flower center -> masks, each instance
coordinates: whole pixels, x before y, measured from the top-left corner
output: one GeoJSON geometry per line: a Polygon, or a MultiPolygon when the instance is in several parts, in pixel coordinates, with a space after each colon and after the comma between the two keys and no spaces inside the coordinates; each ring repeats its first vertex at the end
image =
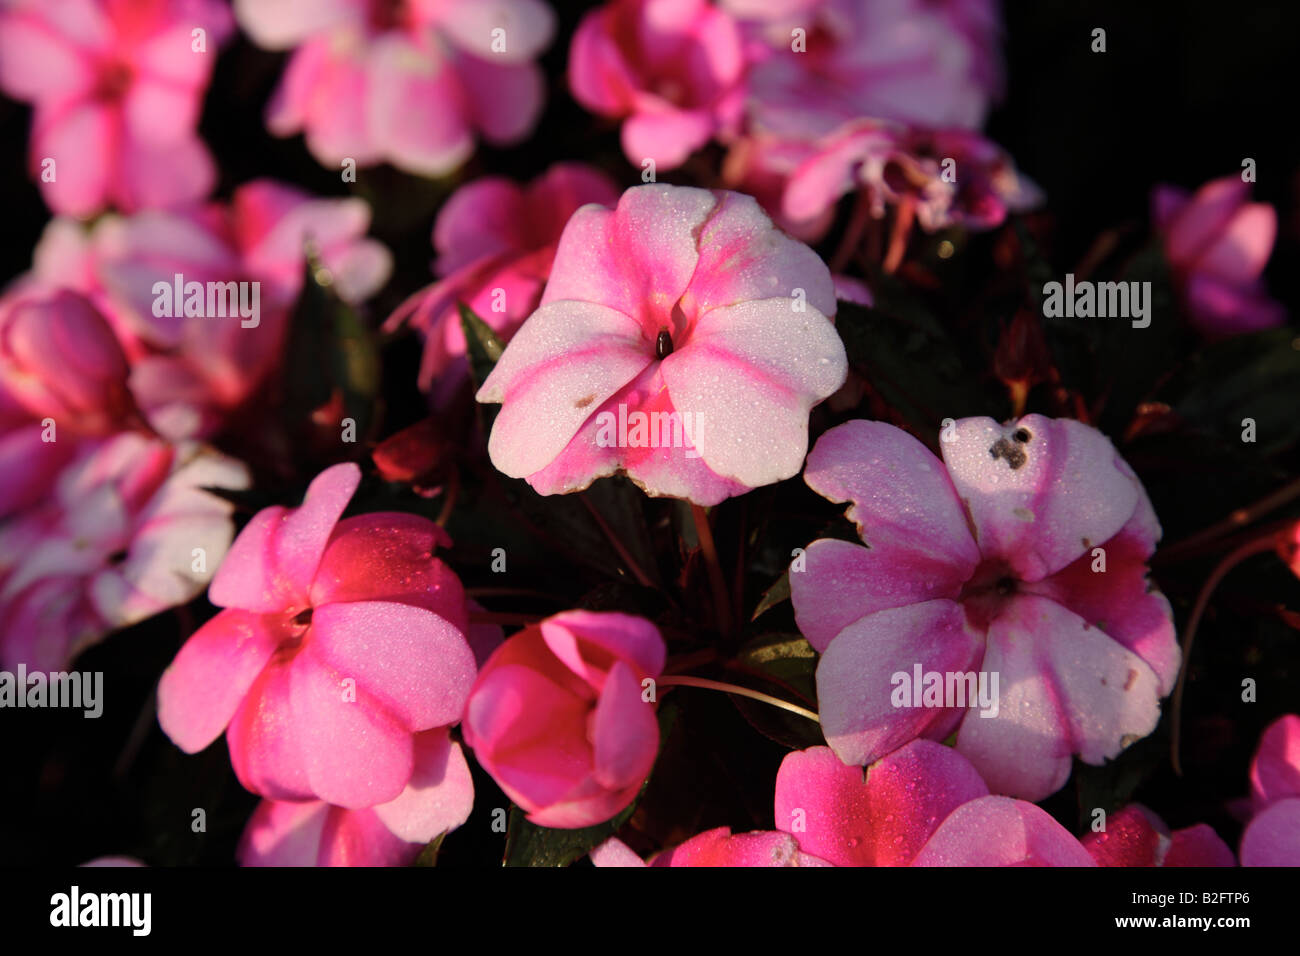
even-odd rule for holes
{"type": "Polygon", "coordinates": [[[657,336],[655,346],[655,358],[661,360],[672,354],[674,347],[672,337],[667,328],[661,328],[657,336]]]}
{"type": "Polygon", "coordinates": [[[988,559],[980,564],[962,589],[958,599],[965,610],[968,621],[980,630],[986,629],[990,623],[1019,591],[1020,583],[1004,560],[988,559]]]}
{"type": "Polygon", "coordinates": [[[406,26],[410,18],[406,0],[370,0],[368,15],[369,24],[374,31],[381,32],[400,29],[406,26]]]}
{"type": "Polygon", "coordinates": [[[101,101],[117,101],[124,97],[132,84],[133,72],[129,64],[119,61],[111,61],[104,64],[100,67],[93,93],[94,98],[101,101]]]}

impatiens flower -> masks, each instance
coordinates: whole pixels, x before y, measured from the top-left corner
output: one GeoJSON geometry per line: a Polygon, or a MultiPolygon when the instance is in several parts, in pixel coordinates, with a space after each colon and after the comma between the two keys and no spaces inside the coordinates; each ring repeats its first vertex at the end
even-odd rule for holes
{"type": "Polygon", "coordinates": [[[321,163],[336,168],[350,159],[361,167],[387,161],[407,172],[440,176],[458,167],[473,153],[476,134],[500,146],[517,142],[528,135],[541,112],[545,91],[544,77],[533,60],[551,43],[555,16],[543,0],[348,0],[235,0],[237,20],[261,47],[294,51],[267,110],[267,126],[274,135],[288,136],[304,130],[308,148],[321,163]]]}
{"type": "Polygon", "coordinates": [[[465,635],[468,617],[464,591],[453,573],[432,553],[450,542],[434,522],[410,514],[374,513],[338,520],[360,481],[360,470],[351,463],[327,468],[311,483],[301,508],[265,508],[243,529],[214,578],[208,598],[223,610],[193,634],[164,674],[159,687],[159,722],[174,742],[188,753],[200,751],[225,731],[235,772],[245,788],[273,800],[320,800],[349,810],[393,801],[413,779],[416,734],[457,723],[475,673],[475,659],[465,635]]]}
{"type": "Polygon", "coordinates": [[[687,498],[703,506],[796,474],[806,453],[809,410],[843,384],[848,369],[844,348],[830,320],[837,306],[830,272],[813,251],[777,231],[750,196],[652,183],[627,190],[613,211],[591,205],[576,212],[563,233],[541,305],[518,331],[478,393],[478,401],[503,403],[488,442],[493,465],[511,477],[524,478],[543,495],[581,490],[598,478],[622,471],[649,494],[687,498]]]}
{"type": "Polygon", "coordinates": [[[752,0],[727,0],[722,5],[744,19],[747,33],[752,39],[747,55],[755,61],[749,71],[747,111],[751,125],[766,132],[807,140],[826,135],[843,123],[868,117],[926,126],[978,128],[992,101],[1001,93],[1000,25],[996,0],[816,0],[760,4],[752,0]]]}
{"type": "Polygon", "coordinates": [[[82,439],[106,436],[127,426],[135,408],[127,386],[128,362],[107,320],[85,297],[68,292],[30,289],[17,291],[0,301],[0,517],[34,503],[48,492],[58,471],[71,459],[82,439]]]}
{"type": "MultiPolygon", "coordinates": [[[[825,746],[787,754],[778,773],[775,791],[775,819],[779,831],[732,835],[726,827],[704,832],[651,860],[658,866],[1095,866],[1080,842],[1044,811],[1030,803],[990,794],[972,765],[954,750],[929,741],[912,742],[863,770],[845,765],[825,746]]],[[[591,854],[597,866],[637,866],[640,860],[619,841],[608,841],[591,854]]]]}
{"type": "Polygon", "coordinates": [[[114,629],[134,624],[166,609],[187,603],[201,592],[232,541],[231,504],[205,489],[243,489],[249,485],[245,466],[191,443],[175,446],[135,433],[122,433],[112,438],[80,444],[75,458],[59,474],[47,499],[0,526],[0,659],[8,668],[20,662],[37,669],[60,670],[81,651],[114,629]]]}
{"type": "Polygon", "coordinates": [[[658,750],[659,734],[654,705],[644,699],[643,681],[660,676],[666,649],[656,627],[645,619],[612,612],[569,611],[557,614],[508,638],[484,663],[468,701],[463,726],[464,738],[481,765],[535,824],[548,827],[576,828],[600,823],[616,815],[634,799],[651,770],[658,750]]]}
{"type": "Polygon", "coordinates": [[[1218,337],[1276,327],[1285,321],[1285,308],[1267,295],[1260,277],[1270,257],[1277,231],[1276,212],[1269,204],[1249,202],[1250,186],[1234,174],[1206,183],[1191,196],[1177,187],[1159,186],[1153,192],[1153,219],[1156,230],[1162,235],[1165,254],[1194,326],[1206,336],[1218,337]]]}
{"type": "Polygon", "coordinates": [[[104,216],[88,231],[68,219],[56,219],[48,226],[36,250],[32,272],[22,280],[23,288],[70,288],[90,298],[112,325],[131,365],[130,389],[153,428],[173,439],[214,436],[266,380],[279,363],[290,310],[301,290],[305,266],[304,244],[310,239],[340,296],[355,303],[374,293],[388,278],[392,258],[383,245],[364,237],[370,218],[369,206],[361,199],[319,199],[270,180],[256,180],[236,189],[229,205],[211,204],[182,211],[148,211],[128,217],[104,216]],[[251,318],[209,295],[213,287],[232,290],[251,318]],[[208,301],[221,308],[210,314],[208,301]]]}
{"type": "Polygon", "coordinates": [[[466,345],[456,304],[464,302],[494,330],[503,341],[508,341],[520,324],[537,308],[565,225],[576,210],[591,202],[613,207],[619,197],[615,185],[600,171],[579,163],[557,163],[524,188],[501,177],[482,177],[460,188],[442,206],[433,229],[433,244],[439,255],[433,268],[441,280],[412,297],[387,320],[390,330],[409,320],[426,342],[418,380],[422,390],[428,391],[436,378],[455,365],[452,386],[464,383],[466,345]]]}
{"type": "Polygon", "coordinates": [[[205,196],[215,183],[215,165],[197,134],[198,116],[218,51],[234,27],[228,6],[215,0],[44,0],[19,0],[0,11],[0,89],[35,106],[29,151],[31,171],[48,205],[57,213],[85,218],[111,204],[125,211],[176,204],[205,196]]]}
{"type": "Polygon", "coordinates": [[[1300,716],[1289,714],[1277,720],[1264,731],[1251,767],[1251,803],[1254,813],[1243,834],[1240,847],[1240,858],[1242,866],[1300,866],[1300,716]]]}
{"type": "Polygon", "coordinates": [[[932,130],[899,127],[870,120],[845,125],[818,143],[816,150],[791,173],[782,198],[783,215],[793,221],[816,220],[842,196],[858,190],[865,191],[873,216],[883,217],[886,205],[898,207],[929,233],[955,225],[977,230],[993,228],[1003,223],[1008,213],[1026,210],[1041,202],[1041,191],[1017,171],[1009,156],[979,134],[960,129],[932,130]]]}
{"type": "Polygon", "coordinates": [[[1198,824],[1171,833],[1162,820],[1150,810],[1139,804],[1132,804],[1112,814],[1105,820],[1105,830],[1087,834],[1080,840],[1099,866],[1116,867],[1235,867],[1236,861],[1228,845],[1207,824],[1198,824]]]}
{"type": "Polygon", "coordinates": [[[807,547],[805,570],[791,569],[791,592],[799,628],[822,656],[816,673],[821,722],[829,744],[846,764],[867,765],[918,736],[940,740],[957,731],[956,748],[972,762],[992,791],[1037,801],[1061,788],[1070,773],[1072,755],[1098,765],[1155,729],[1161,697],[1170,692],[1181,662],[1168,602],[1148,581],[1146,563],[1162,531],[1141,484],[1104,435],[1081,423],[1031,415],[1002,426],[985,417],[950,422],[941,435],[942,462],[907,433],[881,422],[853,421],[827,431],[809,456],[804,478],[812,489],[834,502],[845,502],[866,547],[840,540],[820,539],[807,547]]]}
{"type": "Polygon", "coordinates": [[[735,133],[744,103],[744,61],[740,31],[731,17],[706,0],[614,0],[584,15],[574,37],[569,60],[569,79],[575,98],[588,109],[603,116],[624,119],[621,132],[624,153],[635,166],[652,159],[659,169],[675,168],[712,138],[735,133]]]}
{"type": "Polygon", "coordinates": [[[762,867],[828,866],[825,861],[800,852],[798,842],[788,834],[775,831],[762,831],[734,834],[725,826],[703,832],[675,847],[655,855],[648,864],[617,838],[611,837],[590,852],[593,865],[601,867],[762,867]]]}
{"type": "Polygon", "coordinates": [[[237,851],[237,858],[245,866],[405,866],[413,862],[427,842],[462,825],[469,817],[474,799],[471,775],[460,746],[450,740],[445,728],[419,734],[414,740],[414,763],[410,782],[395,799],[372,807],[348,810],[319,801],[262,801],[249,821],[237,851]]]}

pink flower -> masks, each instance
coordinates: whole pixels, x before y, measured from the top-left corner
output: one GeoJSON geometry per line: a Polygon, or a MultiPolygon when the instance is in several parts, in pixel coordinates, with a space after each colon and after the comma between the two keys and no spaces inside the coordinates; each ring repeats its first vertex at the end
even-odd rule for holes
{"type": "Polygon", "coordinates": [[[483,177],[460,188],[444,204],[435,223],[432,241],[439,255],[434,267],[441,280],[410,298],[387,320],[389,330],[408,320],[424,337],[425,345],[419,380],[421,389],[428,391],[436,378],[455,366],[454,385],[464,383],[466,345],[456,303],[464,302],[506,342],[538,305],[565,225],[576,210],[590,202],[613,207],[619,195],[616,186],[597,169],[578,163],[557,163],[525,188],[501,177],[483,177]]]}
{"type": "Polygon", "coordinates": [[[1289,714],[1278,719],[1265,730],[1251,766],[1251,803],[1254,813],[1242,836],[1239,854],[1242,866],[1300,866],[1300,716],[1289,714]]]}
{"type": "Polygon", "coordinates": [[[196,132],[200,108],[217,53],[233,26],[228,8],[215,0],[18,0],[0,14],[0,87],[9,95],[33,103],[34,113],[29,153],[32,174],[38,181],[47,204],[58,213],[85,218],[111,204],[128,211],[189,201],[207,195],[215,180],[214,164],[196,132]]]}
{"type": "Polygon", "coordinates": [[[87,299],[69,292],[20,288],[0,301],[0,517],[35,503],[49,490],[59,470],[71,459],[83,439],[105,436],[127,426],[135,410],[127,385],[128,363],[108,323],[87,299]]]}
{"type": "Polygon", "coordinates": [[[414,862],[424,845],[441,834],[454,830],[468,819],[473,804],[473,783],[460,745],[452,742],[444,728],[418,734],[414,740],[414,763],[410,781],[395,799],[372,807],[351,810],[318,801],[262,801],[248,822],[236,854],[241,864],[248,866],[404,866],[414,862]]]}
{"type": "Polygon", "coordinates": [[[884,217],[886,204],[902,208],[928,233],[956,225],[981,231],[1001,225],[1008,213],[1028,210],[1042,201],[1041,191],[1030,181],[1018,173],[1010,157],[979,134],[959,129],[923,130],[867,120],[842,126],[817,144],[817,150],[790,174],[782,199],[782,213],[792,221],[808,221],[824,216],[841,196],[860,190],[866,191],[874,217],[884,217]]]}
{"type": "Polygon", "coordinates": [[[1036,801],[1060,789],[1070,773],[1072,754],[1098,765],[1155,728],[1160,698],[1170,691],[1181,661],[1168,602],[1148,581],[1146,562],[1160,536],[1160,526],[1140,483],[1103,434],[1077,422],[1031,415],[1005,425],[980,417],[947,424],[941,436],[942,463],[914,438],[883,422],[853,421],[827,431],[809,456],[804,480],[831,501],[852,503],[847,513],[868,547],[830,538],[813,542],[789,577],[798,626],[822,656],[816,673],[821,722],[829,744],[846,764],[866,765],[918,736],[940,740],[957,731],[956,748],[973,763],[992,791],[1036,801]],[[983,704],[974,700],[980,679],[986,692],[983,704]]]}
{"type": "Polygon", "coordinates": [[[1108,816],[1104,831],[1087,833],[1080,841],[1100,867],[1230,867],[1236,865],[1235,858],[1226,843],[1207,824],[1198,824],[1171,833],[1163,821],[1154,813],[1140,804],[1131,804],[1108,816]]]}
{"type": "Polygon", "coordinates": [[[589,205],[575,213],[563,233],[540,308],[524,323],[479,391],[479,402],[502,402],[488,445],[494,466],[511,477],[524,478],[543,495],[581,490],[598,478],[622,471],[651,495],[669,495],[707,505],[797,473],[806,451],[809,410],[840,387],[848,370],[843,346],[830,320],[836,306],[830,272],[810,249],[776,231],[751,196],[667,185],[644,185],[627,190],[613,211],[589,205]]]}
{"type": "MultiPolygon", "coordinates": [[[[778,772],[775,791],[775,818],[778,830],[734,835],[725,827],[707,831],[653,858],[654,866],[1094,866],[1093,860],[1075,838],[1043,810],[1030,803],[990,794],[972,765],[957,752],[934,742],[917,740],[869,766],[864,780],[862,769],[845,765],[826,746],[788,753],[778,772]]],[[[643,866],[628,847],[612,839],[591,852],[597,866],[643,866]]]]}
{"type": "Polygon", "coordinates": [[[484,663],[467,703],[463,735],[481,765],[534,823],[545,827],[580,828],[614,817],[634,799],[652,768],[658,750],[659,732],[653,704],[644,701],[643,681],[660,676],[666,649],[656,627],[646,619],[610,612],[567,611],[551,617],[508,638],[484,663]]]}
{"type": "Polygon", "coordinates": [[[409,514],[374,513],[338,520],[361,479],[356,464],[340,464],[325,470],[311,483],[301,508],[265,508],[243,529],[214,578],[208,598],[223,610],[192,635],[163,676],[159,688],[159,722],[174,742],[189,754],[203,749],[225,731],[235,772],[245,788],[273,800],[321,800],[350,810],[393,801],[408,785],[415,769],[415,735],[458,722],[475,672],[474,656],[466,640],[467,610],[462,586],[446,565],[431,556],[438,546],[450,544],[444,532],[429,520],[409,514]]]}
{"type": "Polygon", "coordinates": [[[1249,202],[1250,187],[1235,174],[1205,184],[1193,195],[1172,186],[1158,186],[1153,192],[1153,219],[1156,230],[1162,235],[1166,257],[1174,277],[1179,284],[1193,325],[1206,336],[1218,337],[1276,327],[1285,321],[1285,307],[1268,297],[1260,277],[1270,257],[1276,234],[1276,212],[1268,204],[1249,202]]]}
{"type": "Polygon", "coordinates": [[[994,0],[812,0],[759,5],[755,0],[728,0],[722,5],[746,20],[746,31],[753,41],[749,47],[748,112],[752,128],[786,137],[813,139],[824,136],[842,124],[867,117],[927,126],[977,128],[1002,87],[999,10],[994,0]]]}
{"type": "Polygon", "coordinates": [[[743,58],[740,32],[731,17],[705,0],[614,0],[585,15],[574,36],[569,63],[569,79],[575,97],[583,106],[600,115],[622,119],[622,145],[628,160],[638,167],[649,158],[662,170],[680,166],[689,155],[716,136],[730,136],[737,128],[743,104],[743,58]]]}
{"type": "Polygon", "coordinates": [[[153,428],[173,439],[214,435],[266,380],[280,362],[289,311],[300,292],[305,267],[304,244],[309,238],[316,246],[337,292],[348,301],[361,301],[384,284],[391,268],[391,257],[383,245],[364,237],[371,214],[361,199],[315,199],[295,189],[267,180],[258,180],[237,188],[229,206],[213,204],[181,211],[148,211],[129,217],[105,216],[88,231],[67,219],[56,219],[48,226],[35,252],[33,269],[23,283],[39,288],[71,288],[90,298],[111,323],[131,362],[130,389],[153,428]],[[213,283],[239,283],[240,304],[252,305],[256,283],[257,316],[207,314],[206,287],[213,283]],[[174,290],[178,274],[184,287],[195,281],[205,290],[203,314],[185,314],[186,292],[178,300],[174,290]]]}
{"type": "Polygon", "coordinates": [[[499,146],[517,142],[528,136],[542,109],[545,89],[543,74],[532,61],[549,45],[554,29],[554,13],[540,0],[391,0],[235,0],[236,16],[255,41],[266,49],[294,49],[288,65],[267,110],[267,127],[278,137],[305,131],[308,148],[321,163],[337,168],[349,158],[362,167],[386,161],[409,172],[436,177],[457,168],[473,153],[476,133],[499,146]]]}
{"type": "Polygon", "coordinates": [[[828,866],[825,861],[800,852],[798,842],[790,835],[776,831],[757,831],[733,835],[729,827],[720,827],[700,833],[676,847],[656,854],[648,864],[617,838],[612,836],[590,852],[593,865],[600,867],[787,867],[828,866]]]}
{"type": "Polygon", "coordinates": [[[82,442],[71,462],[58,474],[47,499],[0,526],[0,658],[9,666],[22,662],[35,669],[58,670],[111,630],[132,625],[166,609],[186,603],[200,594],[232,541],[231,505],[206,488],[245,489],[249,483],[244,466],[193,444],[174,446],[134,433],[122,433],[110,439],[82,442]]]}

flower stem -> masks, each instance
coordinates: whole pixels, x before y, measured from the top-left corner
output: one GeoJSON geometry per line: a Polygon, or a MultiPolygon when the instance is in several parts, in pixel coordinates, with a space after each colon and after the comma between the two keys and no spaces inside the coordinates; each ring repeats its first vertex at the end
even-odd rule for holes
{"type": "Polygon", "coordinates": [[[912,194],[908,193],[901,198],[896,211],[889,244],[882,267],[885,274],[892,274],[901,263],[906,251],[907,244],[914,218],[916,200],[912,194]]]}
{"type": "Polygon", "coordinates": [[[586,507],[624,564],[642,586],[649,588],[655,588],[653,581],[640,566],[610,527],[598,510],[585,494],[579,494],[579,498],[586,507]]]}
{"type": "Polygon", "coordinates": [[[705,510],[702,506],[692,503],[692,514],[697,535],[706,564],[714,597],[716,619],[719,630],[726,634],[732,631],[732,620],[726,584],[719,561],[713,536],[705,510]]]}
{"type": "Polygon", "coordinates": [[[1219,522],[1158,552],[1156,560],[1164,562],[1186,554],[1195,553],[1201,545],[1252,523],[1264,515],[1300,496],[1300,479],[1296,479],[1245,508],[1238,509],[1219,522]]]}
{"type": "Polygon", "coordinates": [[[1274,549],[1274,539],[1272,533],[1247,542],[1224,557],[1213,570],[1202,587],[1191,612],[1183,635],[1181,668],[1171,703],[1171,763],[1176,774],[1182,776],[1180,756],[1180,724],[1182,704],[1193,642],[1202,617],[1215,590],[1230,571],[1249,558],[1274,549]]]}
{"type": "Polygon", "coordinates": [[[748,698],[775,706],[818,723],[820,722],[817,714],[802,707],[757,691],[731,684],[700,678],[681,675],[683,676],[663,676],[656,681],[659,686],[684,686],[715,690],[748,698]]]}

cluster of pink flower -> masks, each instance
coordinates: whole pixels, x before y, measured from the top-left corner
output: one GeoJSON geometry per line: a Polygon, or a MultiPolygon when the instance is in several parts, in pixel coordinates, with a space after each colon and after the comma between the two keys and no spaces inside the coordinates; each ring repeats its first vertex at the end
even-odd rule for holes
{"type": "MultiPolygon", "coordinates": [[[[815,682],[826,746],[789,753],[775,781],[775,832],[707,831],[655,857],[654,865],[1232,865],[1234,855],[1207,826],[1175,832],[1137,804],[1082,842],[1035,804],[1064,787],[1075,759],[1098,766],[1153,731],[1182,664],[1169,603],[1147,577],[1161,527],[1141,482],[1104,434],[1075,420],[961,418],[943,429],[940,459],[911,435],[887,423],[852,419],[809,442],[810,411],[845,385],[849,364],[835,321],[838,299],[860,295],[806,244],[827,234],[843,196],[856,196],[854,217],[895,217],[895,231],[992,228],[1039,201],[1039,192],[978,129],[1002,85],[993,0],[718,0],[612,0],[584,16],[572,41],[567,74],[576,100],[621,124],[623,150],[648,181],[623,192],[598,169],[560,162],[525,187],[495,176],[467,183],[442,206],[433,232],[438,282],[410,297],[387,321],[416,326],[426,342],[418,383],[437,400],[468,384],[463,303],[508,343],[476,397],[499,406],[486,447],[496,469],[546,495],[580,492],[601,477],[625,475],[645,492],[705,507],[799,475],[813,491],[846,509],[862,540],[816,539],[788,573],[796,623],[819,657],[815,682]],[[892,689],[915,666],[918,672],[998,674],[1005,689],[990,713],[972,699],[898,707],[892,689]],[[653,182],[714,141],[726,150],[714,189],[653,182]]],[[[299,508],[267,507],[233,537],[232,505],[208,490],[248,488],[247,466],[210,448],[274,385],[310,245],[342,298],[360,303],[385,285],[392,265],[361,199],[319,199],[266,179],[237,186],[228,202],[209,201],[216,173],[196,126],[217,50],[239,24],[259,46],[293,51],[265,119],[276,136],[303,132],[312,156],[335,169],[385,163],[429,177],[454,171],[485,141],[517,144],[537,123],[546,90],[535,59],[554,39],[554,13],[540,0],[440,0],[433,2],[236,0],[234,17],[216,0],[16,0],[0,12],[0,88],[34,104],[30,165],[55,218],[0,307],[0,659],[54,670],[107,633],[207,593],[220,611],[191,636],[160,681],[157,716],[168,737],[190,754],[225,736],[238,781],[262,799],[238,850],[244,864],[402,864],[469,818],[475,795],[465,749],[537,826],[573,829],[609,821],[635,801],[658,756],[657,694],[668,651],[654,622],[619,612],[564,611],[512,634],[472,621],[473,602],[438,552],[452,542],[433,520],[393,511],[344,516],[363,475],[350,461],[317,474],[299,508]]],[[[1190,311],[1209,335],[1277,325],[1283,318],[1258,284],[1276,226],[1272,211],[1226,180],[1188,197],[1160,190],[1154,215],[1190,311]]],[[[1252,771],[1252,811],[1240,861],[1300,864],[1300,718],[1286,717],[1266,732],[1252,771]]],[[[637,852],[613,838],[591,853],[598,865],[643,865],[637,852]]]]}

